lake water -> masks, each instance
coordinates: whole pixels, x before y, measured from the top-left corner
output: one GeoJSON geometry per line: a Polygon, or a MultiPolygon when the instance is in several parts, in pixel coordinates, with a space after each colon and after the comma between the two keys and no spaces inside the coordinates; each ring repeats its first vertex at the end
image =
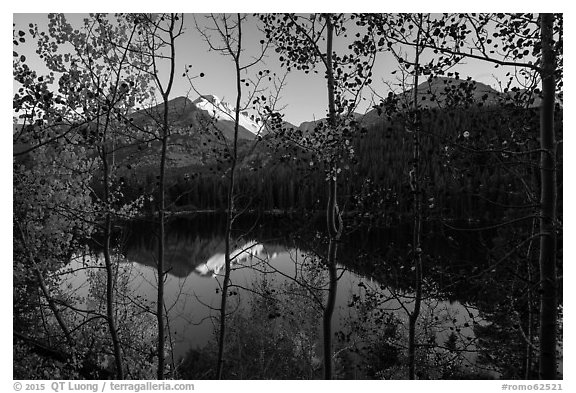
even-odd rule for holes
{"type": "MultiPolygon", "coordinates": [[[[231,278],[233,286],[229,304],[231,313],[246,313],[251,301],[260,296],[263,282],[274,291],[274,296],[288,304],[297,302],[320,310],[326,295],[326,275],[318,257],[326,252],[325,243],[321,236],[322,228],[311,224],[305,234],[293,232],[278,220],[267,221],[255,218],[238,224],[236,229],[231,278]],[[294,297],[307,293],[308,300],[303,303],[294,297]],[[302,288],[304,292],[293,293],[294,288],[302,288]]],[[[224,259],[224,230],[222,217],[198,217],[173,220],[167,226],[165,256],[168,272],[165,283],[165,302],[168,313],[169,329],[173,344],[172,353],[175,359],[182,359],[191,348],[200,348],[215,343],[214,334],[220,301],[224,259]]],[[[402,236],[409,238],[406,228],[373,235],[361,233],[342,242],[338,258],[338,290],[333,322],[333,332],[348,331],[368,305],[373,310],[393,315],[398,322],[399,345],[407,345],[408,313],[412,311],[414,301],[409,282],[412,276],[411,266],[390,249],[402,242],[402,236]],[[385,281],[386,275],[373,266],[392,266],[398,273],[396,280],[385,281]]],[[[155,310],[157,281],[156,268],[156,239],[154,226],[133,223],[118,241],[118,249],[122,251],[116,255],[125,284],[124,290],[130,300],[143,309],[155,310]]],[[[477,359],[474,326],[485,325],[476,306],[455,300],[426,297],[423,302],[418,330],[419,342],[429,342],[430,336],[440,348],[453,335],[465,361],[473,364],[477,359]]],[[[81,270],[71,275],[68,289],[83,297],[88,297],[90,289],[86,284],[86,271],[81,270]]],[[[74,269],[83,266],[103,266],[103,258],[99,250],[93,250],[91,255],[75,258],[70,266],[74,269]]],[[[439,286],[432,280],[427,280],[425,288],[439,286]]],[[[321,320],[305,322],[317,325],[320,332],[321,320]]],[[[317,357],[321,356],[321,345],[317,345],[317,357]]]]}

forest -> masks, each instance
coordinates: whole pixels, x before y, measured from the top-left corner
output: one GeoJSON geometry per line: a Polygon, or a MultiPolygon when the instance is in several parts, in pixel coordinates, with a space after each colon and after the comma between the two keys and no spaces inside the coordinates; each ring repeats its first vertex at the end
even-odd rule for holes
{"type": "Polygon", "coordinates": [[[554,380],[563,378],[563,166],[563,15],[522,13],[410,14],[153,14],[45,14],[41,23],[30,14],[13,15],[13,379],[195,380],[202,379],[487,379],[554,380]],[[322,119],[308,111],[299,126],[292,124],[291,104],[314,91],[320,85],[322,119]],[[198,66],[207,53],[217,54],[231,74],[213,76],[220,65],[198,66]],[[497,80],[492,84],[469,75],[471,64],[497,80]],[[232,96],[222,100],[214,95],[224,83],[232,96]]]}

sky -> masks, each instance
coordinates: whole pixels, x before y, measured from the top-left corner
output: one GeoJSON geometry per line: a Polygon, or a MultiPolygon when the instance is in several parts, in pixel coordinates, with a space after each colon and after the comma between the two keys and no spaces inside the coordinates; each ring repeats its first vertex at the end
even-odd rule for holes
{"type": "MultiPolygon", "coordinates": [[[[176,42],[176,81],[171,98],[188,95],[193,100],[198,97],[198,93],[215,95],[227,102],[234,103],[236,86],[234,65],[231,58],[210,50],[208,45],[196,27],[196,22],[202,30],[210,23],[204,14],[185,14],[185,33],[176,42]],[[191,91],[190,83],[182,75],[186,65],[192,65],[190,75],[198,75],[201,71],[206,76],[194,80],[196,91],[191,91]]],[[[326,83],[322,65],[317,65],[318,74],[307,74],[294,70],[286,75],[286,83],[280,95],[281,99],[279,103],[287,121],[295,125],[308,121],[325,117],[327,105],[326,83]]],[[[385,96],[390,89],[385,83],[397,83],[396,77],[390,73],[397,68],[397,63],[389,53],[379,53],[374,67],[372,88],[379,94],[385,96]]],[[[492,65],[472,60],[467,60],[454,69],[460,71],[462,77],[470,76],[475,80],[496,87],[497,78],[502,78],[506,70],[496,69],[492,65]]],[[[258,52],[263,35],[258,26],[255,18],[250,15],[243,26],[243,46],[247,49],[243,54],[244,62],[249,62],[258,52]]],[[[47,30],[48,17],[46,13],[19,13],[12,16],[17,29],[27,30],[29,22],[37,24],[41,30],[47,30]]],[[[254,76],[259,70],[268,69],[280,76],[286,72],[280,66],[277,53],[270,47],[263,63],[251,68],[247,76],[254,76]]],[[[32,69],[44,70],[41,60],[35,54],[36,42],[27,42],[18,48],[18,52],[26,55],[28,63],[32,69]]],[[[356,112],[363,113],[370,109],[372,93],[367,90],[356,112]]],[[[67,19],[75,26],[80,27],[86,14],[67,13],[67,19]]],[[[343,37],[337,37],[335,41],[335,50],[345,54],[347,43],[343,37]]],[[[13,81],[13,88],[17,89],[17,84],[13,81]]]]}

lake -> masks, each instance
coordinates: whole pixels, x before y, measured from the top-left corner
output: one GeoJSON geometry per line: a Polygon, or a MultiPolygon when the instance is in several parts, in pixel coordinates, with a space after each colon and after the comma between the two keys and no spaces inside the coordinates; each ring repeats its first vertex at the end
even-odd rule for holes
{"type": "MultiPolygon", "coordinates": [[[[245,217],[235,223],[232,280],[229,315],[253,315],[251,308],[261,299],[274,298],[275,309],[265,311],[264,320],[296,318],[308,331],[292,330],[292,345],[299,346],[303,335],[313,336],[311,358],[318,363],[321,357],[320,331],[322,306],[326,296],[327,276],[320,259],[327,249],[321,221],[311,220],[303,227],[297,219],[286,217],[245,217]]],[[[352,227],[339,246],[338,263],[338,289],[332,326],[336,337],[335,352],[361,347],[378,335],[381,326],[394,326],[393,333],[385,338],[401,355],[407,346],[408,313],[413,311],[412,267],[405,255],[411,234],[409,226],[383,229],[352,227]],[[377,326],[371,333],[369,326],[377,326]]],[[[167,225],[165,257],[168,272],[165,283],[165,303],[168,316],[168,329],[173,345],[166,353],[178,363],[193,349],[198,350],[216,344],[215,330],[220,302],[224,260],[224,218],[221,214],[174,218],[167,225]]],[[[424,282],[425,294],[417,330],[418,340],[429,357],[457,356],[459,361],[475,366],[478,356],[476,327],[488,325],[477,305],[470,301],[475,296],[462,294],[463,283],[447,283],[435,266],[425,268],[431,273],[424,282]]],[[[156,260],[157,239],[154,224],[128,223],[115,241],[122,289],[117,297],[143,310],[156,310],[156,260]]],[[[465,260],[476,255],[472,246],[463,248],[438,243],[429,229],[427,263],[436,263],[448,256],[465,260]]],[[[87,269],[70,273],[67,289],[86,299],[94,289],[87,285],[87,269]]],[[[75,270],[83,266],[103,266],[103,256],[96,246],[88,252],[76,255],[69,268],[75,270]]],[[[150,341],[153,349],[155,321],[150,311],[150,341]]],[[[468,241],[463,237],[452,241],[468,241]]]]}

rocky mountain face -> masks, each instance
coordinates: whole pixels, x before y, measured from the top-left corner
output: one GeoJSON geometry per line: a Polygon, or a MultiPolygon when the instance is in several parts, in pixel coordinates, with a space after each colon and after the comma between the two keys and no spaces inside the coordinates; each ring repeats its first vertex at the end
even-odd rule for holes
{"type": "MultiPolygon", "coordinates": [[[[235,110],[232,106],[212,95],[206,95],[192,101],[186,97],[178,97],[168,102],[170,126],[177,131],[188,130],[208,134],[219,135],[227,139],[232,139],[234,135],[235,110]]],[[[263,130],[262,122],[254,116],[245,111],[240,116],[238,139],[252,140],[263,130]]],[[[134,122],[139,125],[155,126],[162,118],[165,104],[160,104],[154,107],[134,113],[134,122]]]]}
{"type": "MultiPolygon", "coordinates": [[[[218,122],[230,122],[234,125],[236,113],[234,108],[229,103],[221,101],[219,98],[213,95],[208,95],[200,97],[191,103],[197,108],[208,113],[209,116],[218,122]]],[[[254,114],[250,114],[247,110],[240,112],[239,119],[239,126],[245,130],[249,131],[255,136],[260,135],[264,129],[264,123],[254,114]]],[[[242,136],[248,135],[244,132],[242,136]]]]}
{"type": "MultiPolygon", "coordinates": [[[[167,163],[169,168],[181,168],[193,166],[199,168],[214,164],[224,158],[225,152],[224,146],[234,138],[235,128],[235,108],[229,104],[212,95],[198,97],[194,102],[186,97],[178,97],[168,102],[168,120],[170,128],[167,150],[167,163]]],[[[130,167],[135,169],[141,168],[146,172],[149,168],[157,165],[159,157],[160,145],[158,140],[127,148],[119,159],[125,162],[130,162],[130,167]]],[[[141,134],[145,137],[147,131],[151,135],[157,133],[163,122],[164,106],[163,103],[150,108],[137,111],[132,114],[132,123],[141,130],[145,130],[141,134]]],[[[254,140],[265,130],[262,123],[253,115],[245,111],[240,116],[238,132],[239,147],[254,140]]]]}

